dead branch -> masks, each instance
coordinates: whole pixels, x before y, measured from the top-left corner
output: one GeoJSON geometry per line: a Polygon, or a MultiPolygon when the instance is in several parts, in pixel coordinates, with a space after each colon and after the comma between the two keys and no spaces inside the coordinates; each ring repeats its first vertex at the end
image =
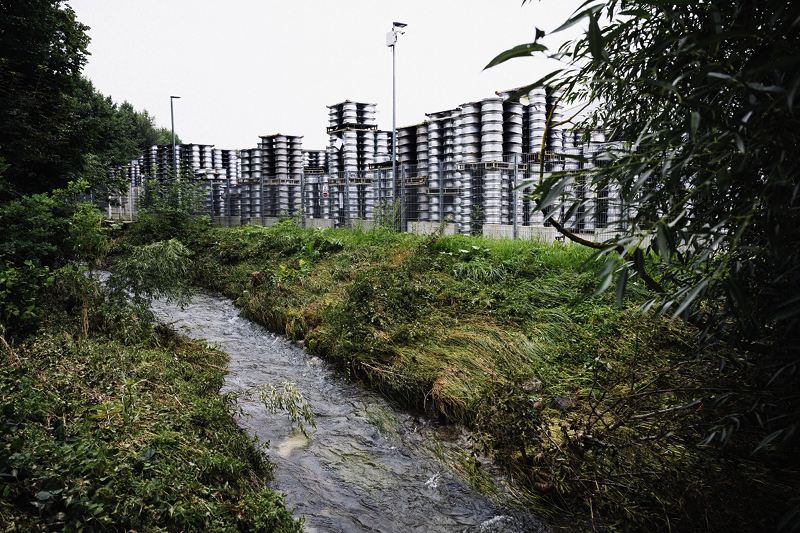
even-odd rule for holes
{"type": "Polygon", "coordinates": [[[17,357],[13,350],[7,342],[3,335],[0,335],[0,340],[8,351],[8,360],[10,366],[16,364],[17,357]]]}

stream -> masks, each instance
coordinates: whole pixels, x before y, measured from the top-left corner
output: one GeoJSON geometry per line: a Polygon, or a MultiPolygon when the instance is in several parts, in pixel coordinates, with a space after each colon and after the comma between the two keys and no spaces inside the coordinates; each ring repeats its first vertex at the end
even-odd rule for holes
{"type": "Polygon", "coordinates": [[[551,530],[534,517],[505,509],[485,495],[467,487],[437,458],[436,449],[456,449],[466,443],[465,437],[451,426],[443,428],[399,409],[362,387],[346,382],[342,374],[326,362],[305,352],[287,339],[243,318],[230,300],[207,293],[198,293],[186,309],[154,301],[153,310],[159,318],[191,338],[204,340],[230,354],[229,371],[222,392],[291,379],[314,410],[316,429],[308,427],[309,439],[289,423],[285,413],[270,414],[260,402],[246,402],[241,405],[248,417],[240,423],[263,442],[269,441],[269,457],[276,465],[270,487],[285,494],[287,508],[295,510],[295,516],[304,515],[306,532],[474,532],[543,533],[551,530]]]}

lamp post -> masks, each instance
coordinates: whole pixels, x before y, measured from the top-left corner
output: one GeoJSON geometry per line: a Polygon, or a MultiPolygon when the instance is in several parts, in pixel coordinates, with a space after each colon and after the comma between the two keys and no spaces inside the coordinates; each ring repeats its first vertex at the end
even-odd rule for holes
{"type": "Polygon", "coordinates": [[[170,96],[171,119],[172,131],[172,144],[173,166],[173,170],[174,176],[177,180],[177,159],[175,139],[174,117],[173,104],[173,100],[181,98],[179,96],[170,96]]]}
{"type": "Polygon", "coordinates": [[[386,46],[392,48],[392,61],[393,77],[392,81],[393,89],[393,116],[392,139],[392,197],[395,198],[396,190],[396,148],[397,144],[396,139],[396,87],[395,64],[395,45],[397,41],[398,34],[405,34],[402,30],[407,24],[399,22],[393,22],[391,31],[386,34],[386,46]]]}

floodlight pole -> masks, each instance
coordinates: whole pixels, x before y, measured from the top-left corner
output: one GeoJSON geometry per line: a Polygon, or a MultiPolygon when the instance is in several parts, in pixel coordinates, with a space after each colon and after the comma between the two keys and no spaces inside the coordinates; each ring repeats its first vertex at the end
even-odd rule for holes
{"type": "MultiPolygon", "coordinates": [[[[386,45],[392,48],[392,75],[393,97],[393,116],[392,139],[392,198],[396,200],[396,149],[397,145],[396,132],[396,86],[395,63],[395,45],[397,41],[397,35],[405,33],[400,29],[407,26],[407,24],[398,22],[393,22],[392,29],[386,36],[386,45]]],[[[403,209],[402,204],[399,208],[403,209]]]]}
{"type": "Polygon", "coordinates": [[[178,175],[177,172],[177,159],[175,139],[174,117],[173,102],[174,99],[179,99],[181,96],[170,96],[171,119],[172,131],[172,144],[173,166],[173,170],[174,176],[177,180],[178,175]]]}
{"type": "Polygon", "coordinates": [[[392,73],[393,75],[392,79],[393,93],[393,113],[392,136],[392,188],[393,186],[392,196],[394,200],[396,193],[396,87],[395,64],[395,47],[393,43],[392,47],[392,65],[393,69],[392,73]]]}

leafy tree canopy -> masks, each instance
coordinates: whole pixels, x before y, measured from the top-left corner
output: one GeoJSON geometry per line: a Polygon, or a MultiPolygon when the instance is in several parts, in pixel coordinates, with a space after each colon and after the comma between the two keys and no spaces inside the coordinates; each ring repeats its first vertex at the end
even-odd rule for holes
{"type": "Polygon", "coordinates": [[[88,57],[89,28],[76,20],[74,11],[61,0],[0,0],[0,154],[9,165],[0,184],[0,199],[16,198],[20,195],[42,193],[61,188],[80,177],[88,180],[90,186],[107,185],[108,167],[122,165],[139,156],[144,148],[151,145],[171,143],[171,130],[156,127],[154,118],[146,111],[138,111],[128,102],[118,105],[109,97],[103,95],[80,73],[88,57]]]}
{"type": "Polygon", "coordinates": [[[54,188],[50,184],[66,185],[66,177],[83,168],[83,154],[88,150],[89,139],[83,130],[73,127],[74,104],[69,97],[79,81],[79,73],[86,60],[89,39],[85,32],[88,28],[76,20],[74,11],[59,0],[2,0],[0,4],[0,153],[11,166],[5,173],[7,181],[5,191],[12,189],[18,193],[41,192],[54,188]]]}
{"type": "Polygon", "coordinates": [[[606,0],[599,3],[588,2],[556,32],[586,20],[589,28],[582,37],[552,53],[537,41],[545,34],[537,29],[535,42],[503,52],[488,67],[518,57],[545,54],[561,59],[565,66],[519,92],[520,96],[538,85],[564,89],[564,104],[592,103],[584,119],[571,118],[573,125],[585,132],[601,128],[612,141],[599,156],[582,158],[586,168],[578,174],[557,173],[541,176],[534,185],[537,208],[551,214],[554,224],[571,239],[597,248],[606,261],[600,273],[604,290],[615,278],[620,302],[629,283],[639,277],[649,280],[659,296],[651,302],[655,309],[685,318],[698,326],[703,346],[728,351],[739,348],[753,354],[754,384],[761,390],[794,391],[731,405],[729,418],[709,434],[726,440],[732,433],[725,429],[750,421],[764,426],[767,436],[762,444],[779,437],[788,445],[800,432],[800,406],[795,398],[800,359],[800,123],[800,3],[781,0],[715,0],[699,2],[660,0],[606,0]],[[608,220],[618,235],[603,243],[585,242],[568,231],[556,213],[579,213],[578,207],[595,199],[570,193],[577,182],[598,193],[617,189],[621,202],[616,219],[608,220]]]}

